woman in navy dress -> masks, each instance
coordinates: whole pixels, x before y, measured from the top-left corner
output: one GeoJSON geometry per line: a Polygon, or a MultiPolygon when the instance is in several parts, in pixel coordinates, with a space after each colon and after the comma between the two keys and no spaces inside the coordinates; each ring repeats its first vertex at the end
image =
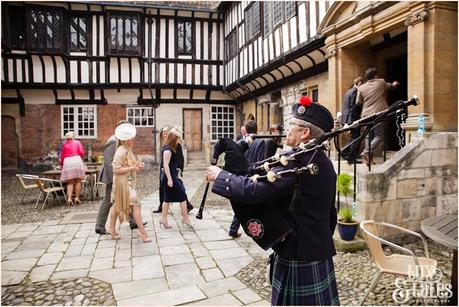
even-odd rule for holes
{"type": "Polygon", "coordinates": [[[171,203],[176,202],[180,202],[182,217],[182,223],[192,228],[192,224],[189,218],[186,202],[187,198],[182,181],[178,179],[177,174],[178,164],[176,150],[181,134],[178,128],[174,127],[168,133],[166,139],[165,144],[162,148],[161,152],[163,159],[163,175],[161,179],[163,188],[164,186],[164,200],[162,210],[162,216],[159,223],[166,228],[171,228],[167,220],[168,213],[171,203]]]}

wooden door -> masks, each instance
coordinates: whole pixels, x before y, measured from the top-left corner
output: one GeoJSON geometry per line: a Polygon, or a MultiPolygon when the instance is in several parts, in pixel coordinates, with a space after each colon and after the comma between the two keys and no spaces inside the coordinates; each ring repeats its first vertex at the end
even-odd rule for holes
{"type": "Polygon", "coordinates": [[[184,140],[186,144],[188,151],[201,151],[202,141],[202,109],[184,109],[183,113],[184,123],[184,140]]]}

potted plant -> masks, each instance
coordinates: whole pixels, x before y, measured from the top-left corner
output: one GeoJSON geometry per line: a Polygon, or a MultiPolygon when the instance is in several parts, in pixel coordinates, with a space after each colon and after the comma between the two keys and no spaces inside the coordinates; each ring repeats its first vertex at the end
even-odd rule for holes
{"type": "MultiPolygon", "coordinates": [[[[347,241],[352,241],[354,238],[357,231],[359,222],[353,218],[354,214],[354,209],[350,209],[346,207],[344,207],[339,210],[338,214],[340,217],[338,220],[338,229],[341,239],[347,241]]],[[[347,203],[347,197],[350,191],[350,186],[352,182],[352,176],[346,173],[343,173],[338,176],[337,184],[337,188],[340,194],[344,195],[347,203]]]]}
{"type": "Polygon", "coordinates": [[[359,222],[354,219],[353,216],[353,211],[348,208],[344,207],[339,210],[338,214],[340,217],[338,220],[338,229],[341,239],[347,241],[352,241],[354,238],[357,231],[357,228],[359,224],[359,222]]]}

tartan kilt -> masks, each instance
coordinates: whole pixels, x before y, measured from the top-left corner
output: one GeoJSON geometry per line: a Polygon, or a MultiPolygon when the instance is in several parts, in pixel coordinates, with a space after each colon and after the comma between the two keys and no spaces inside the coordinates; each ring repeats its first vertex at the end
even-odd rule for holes
{"type": "Polygon", "coordinates": [[[271,305],[340,305],[339,300],[336,282],[333,262],[332,258],[316,261],[293,261],[283,259],[276,255],[273,268],[272,293],[271,305]]]}

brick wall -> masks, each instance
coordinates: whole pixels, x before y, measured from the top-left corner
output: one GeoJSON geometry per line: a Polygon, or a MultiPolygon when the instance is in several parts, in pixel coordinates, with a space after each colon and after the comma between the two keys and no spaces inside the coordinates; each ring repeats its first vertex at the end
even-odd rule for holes
{"type": "Polygon", "coordinates": [[[15,134],[15,118],[8,116],[2,116],[2,123],[1,138],[2,146],[1,161],[3,169],[8,168],[17,168],[18,148],[18,142],[17,138],[15,134]]]}
{"type": "MultiPolygon", "coordinates": [[[[50,151],[56,150],[62,141],[61,136],[61,106],[48,104],[46,105],[38,105],[26,104],[26,113],[25,117],[20,117],[21,122],[20,135],[22,139],[22,149],[21,156],[27,164],[34,164],[46,155],[50,151]]],[[[97,139],[80,139],[86,150],[88,145],[91,147],[93,157],[103,153],[103,147],[107,139],[113,134],[118,121],[126,119],[125,105],[109,104],[97,106],[97,139]]],[[[140,155],[153,155],[154,150],[152,133],[153,127],[144,128],[138,127],[137,132],[137,136],[134,144],[135,152],[140,155]]]]}

